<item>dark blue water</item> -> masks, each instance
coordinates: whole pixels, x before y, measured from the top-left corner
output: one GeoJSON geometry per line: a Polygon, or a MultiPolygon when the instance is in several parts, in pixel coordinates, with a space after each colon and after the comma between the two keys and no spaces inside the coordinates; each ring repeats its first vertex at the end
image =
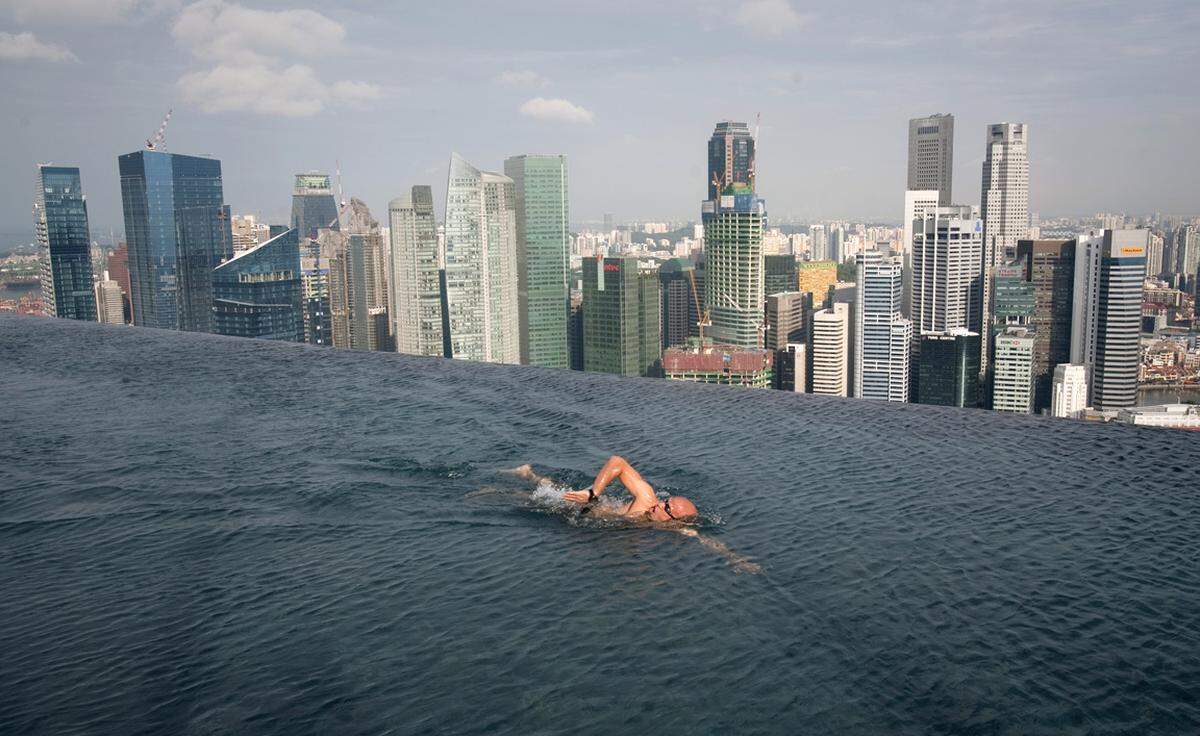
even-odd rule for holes
{"type": "Polygon", "coordinates": [[[1080,423],[363,353],[30,318],[0,319],[0,733],[528,734],[685,733],[1011,734],[1184,734],[1200,730],[1200,434],[1080,423]],[[721,553],[672,532],[583,524],[531,502],[493,469],[527,460],[577,483],[614,451],[627,456],[661,489],[693,496],[709,518],[703,534],[762,565],[762,574],[739,573],[721,553]]]}

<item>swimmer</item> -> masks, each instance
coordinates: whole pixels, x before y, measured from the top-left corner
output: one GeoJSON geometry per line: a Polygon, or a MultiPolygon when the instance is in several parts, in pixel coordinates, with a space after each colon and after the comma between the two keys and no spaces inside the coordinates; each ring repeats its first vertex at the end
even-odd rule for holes
{"type": "MultiPolygon", "coordinates": [[[[675,532],[697,540],[705,547],[719,554],[729,561],[735,571],[756,574],[763,570],[760,565],[728,548],[724,543],[699,533],[693,526],[698,517],[698,510],[690,500],[681,496],[672,496],[665,500],[659,499],[651,485],[623,458],[613,455],[597,475],[592,486],[583,490],[566,492],[563,498],[582,505],[581,514],[595,509],[596,516],[621,518],[637,521],[649,521],[656,527],[675,532]],[[591,505],[613,480],[619,480],[634,498],[622,508],[610,509],[601,504],[591,505]]],[[[527,464],[506,472],[534,483],[552,480],[538,474],[527,464]]]]}
{"type": "MultiPolygon", "coordinates": [[[[602,506],[595,506],[598,515],[612,515],[630,519],[643,520],[661,524],[683,524],[694,522],[699,514],[693,502],[682,496],[672,496],[664,500],[659,498],[650,484],[622,457],[613,455],[602,468],[589,488],[565,493],[564,498],[587,507],[600,496],[613,480],[618,480],[634,498],[621,511],[611,511],[602,506]]],[[[535,473],[528,464],[510,471],[515,475],[539,483],[543,478],[535,473]]]]}

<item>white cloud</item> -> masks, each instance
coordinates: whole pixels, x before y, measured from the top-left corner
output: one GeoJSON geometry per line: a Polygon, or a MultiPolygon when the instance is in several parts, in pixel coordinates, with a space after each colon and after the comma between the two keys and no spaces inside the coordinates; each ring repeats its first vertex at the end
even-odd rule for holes
{"type": "Polygon", "coordinates": [[[59,62],[79,60],[69,49],[56,44],[39,41],[33,33],[27,32],[16,34],[0,32],[0,59],[12,61],[19,60],[27,60],[59,62]]]}
{"type": "Polygon", "coordinates": [[[800,28],[808,22],[809,18],[798,13],[787,0],[746,0],[737,11],[736,22],[750,32],[763,37],[777,37],[800,28]]]}
{"type": "Polygon", "coordinates": [[[510,86],[539,88],[547,86],[550,82],[547,78],[532,70],[510,70],[502,73],[496,78],[499,83],[510,86]]]}
{"type": "Polygon", "coordinates": [[[564,99],[550,99],[539,97],[526,101],[519,109],[519,113],[536,119],[572,123],[582,123],[589,124],[593,122],[594,116],[591,111],[564,99]]]}
{"type": "Polygon", "coordinates": [[[311,67],[300,64],[280,68],[258,64],[235,65],[219,65],[211,70],[189,73],[179,80],[179,88],[185,100],[210,113],[233,112],[252,112],[293,117],[311,116],[322,111],[326,103],[332,101],[356,104],[378,99],[382,92],[376,85],[346,80],[327,85],[322,82],[311,67]]]}
{"type": "Polygon", "coordinates": [[[212,68],[183,75],[178,84],[185,100],[210,113],[240,111],[271,115],[306,116],[317,114],[330,102],[361,106],[384,96],[379,85],[347,79],[326,84],[306,61],[314,57],[322,58],[340,52],[347,32],[343,24],[312,10],[258,10],[222,0],[199,0],[183,9],[172,28],[173,37],[198,58],[213,64],[212,68]]]}
{"type": "Polygon", "coordinates": [[[125,21],[136,15],[155,13],[178,6],[177,0],[5,0],[16,21],[23,24],[45,22],[83,24],[110,24],[125,21]]]}

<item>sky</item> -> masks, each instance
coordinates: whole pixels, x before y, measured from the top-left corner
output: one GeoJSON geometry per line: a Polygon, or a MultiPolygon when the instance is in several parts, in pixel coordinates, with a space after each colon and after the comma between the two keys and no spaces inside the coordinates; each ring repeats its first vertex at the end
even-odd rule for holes
{"type": "Polygon", "coordinates": [[[1105,212],[1200,213],[1200,4],[1194,0],[946,2],[751,0],[507,0],[499,2],[344,0],[292,3],[221,0],[0,0],[0,131],[0,233],[29,231],[36,163],[79,165],[94,233],[123,230],[116,156],[139,149],[171,108],[165,143],[171,152],[213,155],[222,161],[225,198],[234,210],[283,224],[288,218],[293,173],[341,168],[344,193],[364,200],[378,219],[386,219],[387,202],[413,184],[432,184],[440,217],[450,154],[456,150],[481,169],[502,171],[504,157],[522,153],[564,153],[568,156],[571,221],[695,220],[705,191],[706,141],[718,120],[760,121],[757,187],[773,218],[899,221],[904,198],[908,118],[948,111],[956,116],[954,202],[978,204],[986,124],[1012,120],[1030,125],[1031,209],[1044,217],[1105,212]]]}

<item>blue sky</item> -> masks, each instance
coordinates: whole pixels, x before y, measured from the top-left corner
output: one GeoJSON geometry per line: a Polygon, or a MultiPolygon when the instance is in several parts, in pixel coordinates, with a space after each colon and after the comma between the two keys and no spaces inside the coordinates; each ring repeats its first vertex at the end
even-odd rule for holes
{"type": "Polygon", "coordinates": [[[29,229],[35,163],[80,165],[94,229],[122,228],[115,157],[139,148],[171,107],[168,150],[215,155],[223,161],[226,199],[236,210],[285,221],[293,172],[341,166],[347,195],[360,196],[380,217],[389,199],[414,183],[431,183],[441,211],[449,153],[455,149],[481,168],[500,170],[505,156],[538,151],[569,156],[572,220],[694,218],[704,191],[705,142],[716,120],[762,118],[758,186],[775,217],[900,219],[908,118],[942,111],[956,114],[955,202],[978,203],[985,124],[1009,120],[1030,124],[1032,209],[1045,215],[1112,211],[1200,212],[1200,81],[1200,2],[1176,0],[1134,2],[803,2],[792,0],[401,2],[358,0],[294,3],[217,0],[0,0],[0,88],[7,103],[0,149],[0,231],[29,229]]]}

